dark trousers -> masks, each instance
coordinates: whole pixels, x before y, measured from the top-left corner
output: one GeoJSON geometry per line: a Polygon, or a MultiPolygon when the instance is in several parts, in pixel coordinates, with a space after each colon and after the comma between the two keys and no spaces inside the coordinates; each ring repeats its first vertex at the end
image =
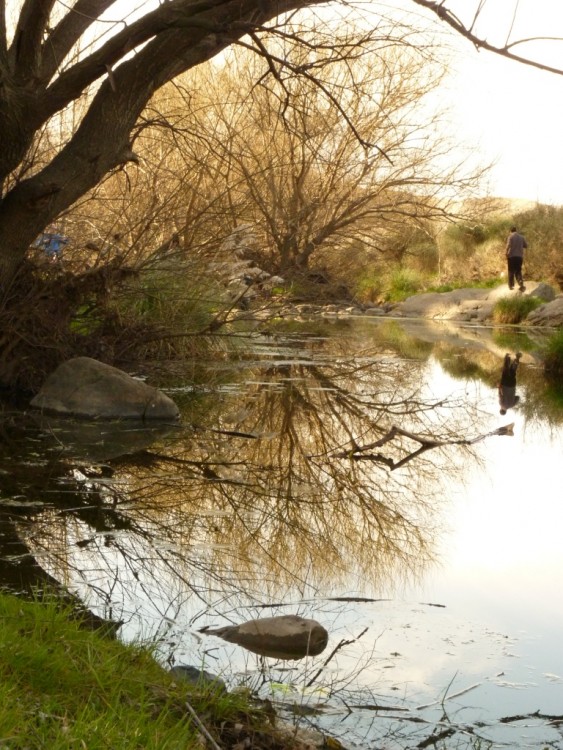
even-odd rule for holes
{"type": "Polygon", "coordinates": [[[508,285],[511,290],[514,286],[515,278],[521,288],[524,284],[522,274],[522,269],[523,257],[512,256],[507,258],[508,264],[508,285]]]}

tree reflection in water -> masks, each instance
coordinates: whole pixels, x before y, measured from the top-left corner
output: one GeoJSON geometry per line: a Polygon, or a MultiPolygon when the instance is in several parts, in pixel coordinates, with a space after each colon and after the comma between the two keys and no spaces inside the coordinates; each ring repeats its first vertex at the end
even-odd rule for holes
{"type": "MultiPolygon", "coordinates": [[[[476,406],[458,401],[443,402],[425,398],[420,363],[399,361],[341,339],[267,356],[234,369],[232,382],[208,397],[200,413],[201,426],[179,427],[149,447],[135,446],[133,453],[94,460],[83,453],[79,462],[45,423],[40,434],[52,438],[35,479],[16,491],[48,503],[34,508],[21,499],[19,508],[4,507],[5,545],[23,544],[33,554],[26,557],[58,581],[79,590],[103,615],[127,620],[137,606],[154,605],[157,617],[170,616],[190,596],[199,602],[194,617],[232,607],[233,599],[258,604],[284,598],[287,592],[328,591],[345,583],[357,590],[405,580],[420,573],[434,558],[434,541],[439,523],[438,509],[444,495],[441,481],[460,471],[459,454],[469,455],[471,446],[439,446],[391,473],[385,464],[351,460],[353,449],[382,439],[393,425],[446,442],[473,433],[479,416],[476,406]]],[[[413,449],[407,432],[385,445],[386,455],[398,462],[413,449]]],[[[18,461],[24,472],[30,461],[24,455],[18,461]]]]}

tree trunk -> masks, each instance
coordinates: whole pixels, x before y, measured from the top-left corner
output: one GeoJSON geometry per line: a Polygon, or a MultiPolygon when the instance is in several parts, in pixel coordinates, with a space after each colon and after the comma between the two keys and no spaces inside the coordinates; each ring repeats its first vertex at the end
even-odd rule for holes
{"type": "MultiPolygon", "coordinates": [[[[183,72],[215,56],[252,28],[301,3],[281,2],[274,7],[258,6],[255,0],[235,0],[200,6],[178,0],[170,0],[111,38],[102,49],[64,70],[51,83],[39,77],[46,74],[39,62],[19,59],[17,49],[0,56],[0,134],[3,138],[0,159],[0,179],[16,167],[31,142],[33,134],[49,116],[80,96],[91,83],[105,77],[78,129],[66,145],[42,171],[16,185],[0,202],[0,305],[30,245],[40,232],[61,213],[93,187],[111,170],[133,158],[129,140],[133,126],[155,90],[183,72]],[[147,41],[132,57],[126,57],[137,44],[147,41]]],[[[29,45],[28,28],[33,23],[21,26],[22,37],[29,45]]],[[[41,56],[36,42],[31,47],[29,54],[41,56]]]]}

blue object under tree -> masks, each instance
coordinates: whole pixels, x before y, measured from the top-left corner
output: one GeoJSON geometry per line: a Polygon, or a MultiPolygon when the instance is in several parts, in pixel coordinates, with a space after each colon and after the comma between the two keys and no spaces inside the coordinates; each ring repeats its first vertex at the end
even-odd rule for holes
{"type": "Polygon", "coordinates": [[[58,233],[44,232],[37,239],[34,243],[34,247],[42,249],[49,258],[53,260],[60,259],[63,247],[68,243],[68,238],[58,233]]]}

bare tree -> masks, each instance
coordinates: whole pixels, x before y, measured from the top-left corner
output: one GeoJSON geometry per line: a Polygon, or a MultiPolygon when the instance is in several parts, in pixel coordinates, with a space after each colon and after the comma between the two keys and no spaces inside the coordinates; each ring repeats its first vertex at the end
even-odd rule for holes
{"type": "MultiPolygon", "coordinates": [[[[424,0],[412,0],[415,4],[429,10],[477,48],[489,51],[515,61],[557,74],[563,74],[563,67],[549,62],[552,58],[559,60],[561,47],[563,40],[563,28],[557,35],[549,17],[545,17],[542,21],[546,33],[538,34],[529,30],[526,25],[526,9],[518,1],[503,9],[500,23],[494,0],[482,0],[463,4],[463,10],[454,9],[455,2],[424,0]],[[499,41],[490,41],[490,34],[499,41]]],[[[537,8],[531,9],[532,3],[528,3],[528,17],[537,15],[537,8]]]]}
{"type": "MultiPolygon", "coordinates": [[[[247,222],[259,228],[263,239],[260,262],[269,264],[270,272],[306,269],[312,256],[327,250],[347,255],[362,248],[383,248],[386,235],[410,224],[418,227],[452,213],[455,205],[477,188],[483,171],[464,167],[462,152],[456,160],[451,143],[440,134],[439,115],[425,100],[439,87],[443,71],[432,47],[416,44],[413,30],[405,26],[380,27],[381,39],[372,41],[361,56],[349,56],[321,71],[316,56],[286,42],[283,51],[286,74],[269,78],[267,64],[245,54],[234,54],[219,70],[206,68],[187,89],[203,88],[207,98],[193,113],[192,133],[203,133],[208,146],[207,168],[213,168],[216,193],[229,196],[223,202],[232,227],[247,222]],[[318,65],[314,82],[301,71],[318,65]],[[212,167],[219,160],[223,168],[212,167]]],[[[315,32],[304,36],[310,50],[319,47],[322,41],[315,32]]]]}

